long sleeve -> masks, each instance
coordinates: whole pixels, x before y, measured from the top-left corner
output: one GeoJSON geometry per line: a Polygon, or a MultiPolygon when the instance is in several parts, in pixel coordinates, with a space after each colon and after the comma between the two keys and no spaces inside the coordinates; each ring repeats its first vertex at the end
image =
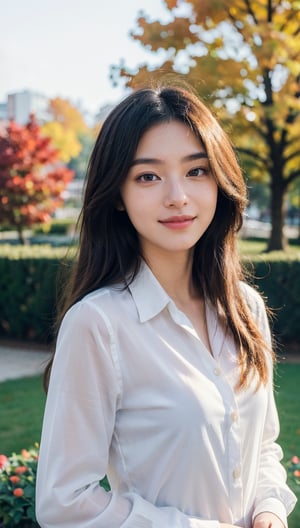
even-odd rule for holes
{"type": "MultiPolygon", "coordinates": [[[[277,409],[274,398],[272,365],[270,365],[270,378],[267,389],[268,393],[268,402],[265,422],[262,435],[260,457],[258,469],[258,475],[257,492],[254,507],[253,520],[259,513],[269,511],[275,514],[281,519],[285,526],[287,526],[287,516],[294,509],[297,498],[286,484],[286,472],[281,462],[283,455],[281,447],[276,442],[280,431],[280,427],[277,409]]],[[[269,345],[271,346],[271,339],[268,321],[265,309],[260,299],[259,300],[257,314],[259,325],[269,345]]]]}
{"type": "Polygon", "coordinates": [[[257,490],[254,508],[253,518],[260,513],[268,511],[272,512],[278,516],[287,527],[287,516],[294,508],[296,501],[296,497],[285,483],[286,481],[286,471],[280,462],[283,456],[281,448],[276,442],[279,432],[279,424],[276,406],[275,405],[272,387],[270,383],[269,392],[269,399],[263,436],[259,464],[257,490]]]}
{"type": "Polygon", "coordinates": [[[38,522],[42,528],[57,526],[64,528],[142,528],[219,528],[219,521],[202,521],[195,517],[186,515],[172,507],[156,507],[131,490],[120,493],[116,491],[107,492],[99,486],[99,480],[103,478],[108,469],[110,445],[114,434],[114,428],[118,407],[121,403],[122,395],[122,381],[114,353],[114,338],[107,317],[86,302],[74,306],[65,317],[59,335],[45,412],[38,467],[36,505],[38,522]]]}

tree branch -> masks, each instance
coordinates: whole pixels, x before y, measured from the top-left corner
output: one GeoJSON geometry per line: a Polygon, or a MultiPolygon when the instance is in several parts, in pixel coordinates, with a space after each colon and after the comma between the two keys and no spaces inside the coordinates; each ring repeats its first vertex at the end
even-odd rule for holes
{"type": "Polygon", "coordinates": [[[258,21],[252,8],[249,0],[245,0],[245,4],[247,8],[249,14],[250,14],[254,21],[256,25],[258,25],[258,21]]]}
{"type": "Polygon", "coordinates": [[[286,184],[286,188],[292,182],[298,178],[299,176],[300,178],[300,168],[294,171],[290,172],[289,176],[285,179],[286,184]]]}
{"type": "Polygon", "coordinates": [[[272,8],[272,0],[268,0],[267,7],[267,20],[268,22],[272,22],[273,9],[272,8]]]}
{"type": "Polygon", "coordinates": [[[280,26],[279,31],[280,32],[284,32],[290,21],[293,20],[295,15],[293,11],[289,11],[291,12],[286,17],[282,25],[280,26]]]}
{"type": "Polygon", "coordinates": [[[286,163],[299,156],[300,158],[300,150],[297,150],[285,157],[284,158],[284,163],[286,163]]]}
{"type": "Polygon", "coordinates": [[[297,36],[300,32],[300,27],[299,27],[294,31],[293,36],[293,37],[297,36]]]}
{"type": "Polygon", "coordinates": [[[238,152],[249,156],[261,162],[264,166],[268,167],[269,166],[269,162],[268,158],[265,158],[261,156],[255,151],[247,148],[239,147],[237,149],[238,152]]]}
{"type": "Polygon", "coordinates": [[[252,125],[253,128],[260,137],[265,140],[266,134],[261,128],[262,127],[257,126],[253,124],[252,125]]]}

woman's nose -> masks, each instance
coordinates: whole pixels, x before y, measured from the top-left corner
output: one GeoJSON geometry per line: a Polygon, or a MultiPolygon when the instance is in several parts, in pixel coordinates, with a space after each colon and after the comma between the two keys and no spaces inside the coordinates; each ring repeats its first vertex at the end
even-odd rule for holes
{"type": "Polygon", "coordinates": [[[168,185],[167,191],[165,197],[165,205],[168,207],[172,207],[181,208],[185,205],[187,204],[188,200],[187,196],[186,191],[183,184],[179,182],[175,182],[168,185]]]}

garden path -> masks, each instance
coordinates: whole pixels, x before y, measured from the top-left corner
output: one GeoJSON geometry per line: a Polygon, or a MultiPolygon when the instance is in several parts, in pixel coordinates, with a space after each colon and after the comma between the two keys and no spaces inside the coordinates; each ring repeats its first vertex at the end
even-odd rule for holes
{"type": "Polygon", "coordinates": [[[34,345],[29,346],[20,343],[2,342],[0,340],[0,382],[10,379],[14,379],[36,375],[42,373],[50,356],[50,352],[46,347],[34,345]]]}

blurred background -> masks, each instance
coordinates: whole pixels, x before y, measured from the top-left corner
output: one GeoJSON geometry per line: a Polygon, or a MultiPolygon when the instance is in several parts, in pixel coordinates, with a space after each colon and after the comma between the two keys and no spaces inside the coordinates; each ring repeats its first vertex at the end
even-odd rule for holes
{"type": "MultiPolygon", "coordinates": [[[[208,1],[202,0],[109,0],[86,0],[82,2],[50,0],[1,1],[0,61],[0,458],[0,478],[1,474],[1,452],[5,456],[28,449],[39,441],[44,401],[40,373],[53,343],[57,296],[62,272],[66,274],[77,244],[76,223],[80,210],[88,159],[103,122],[116,103],[136,88],[157,81],[189,83],[212,110],[232,138],[249,189],[249,203],[239,238],[239,247],[245,267],[252,272],[254,282],[275,313],[271,323],[280,361],[276,372],[275,387],[281,422],[281,436],[289,482],[298,495],[300,487],[300,399],[299,395],[300,363],[299,329],[300,311],[300,54],[300,3],[295,0],[208,1]]],[[[0,480],[0,526],[37,526],[25,503],[21,514],[15,514],[21,502],[10,502],[13,491],[0,480]]],[[[300,509],[298,505],[290,520],[290,528],[300,527],[300,509]]]]}

